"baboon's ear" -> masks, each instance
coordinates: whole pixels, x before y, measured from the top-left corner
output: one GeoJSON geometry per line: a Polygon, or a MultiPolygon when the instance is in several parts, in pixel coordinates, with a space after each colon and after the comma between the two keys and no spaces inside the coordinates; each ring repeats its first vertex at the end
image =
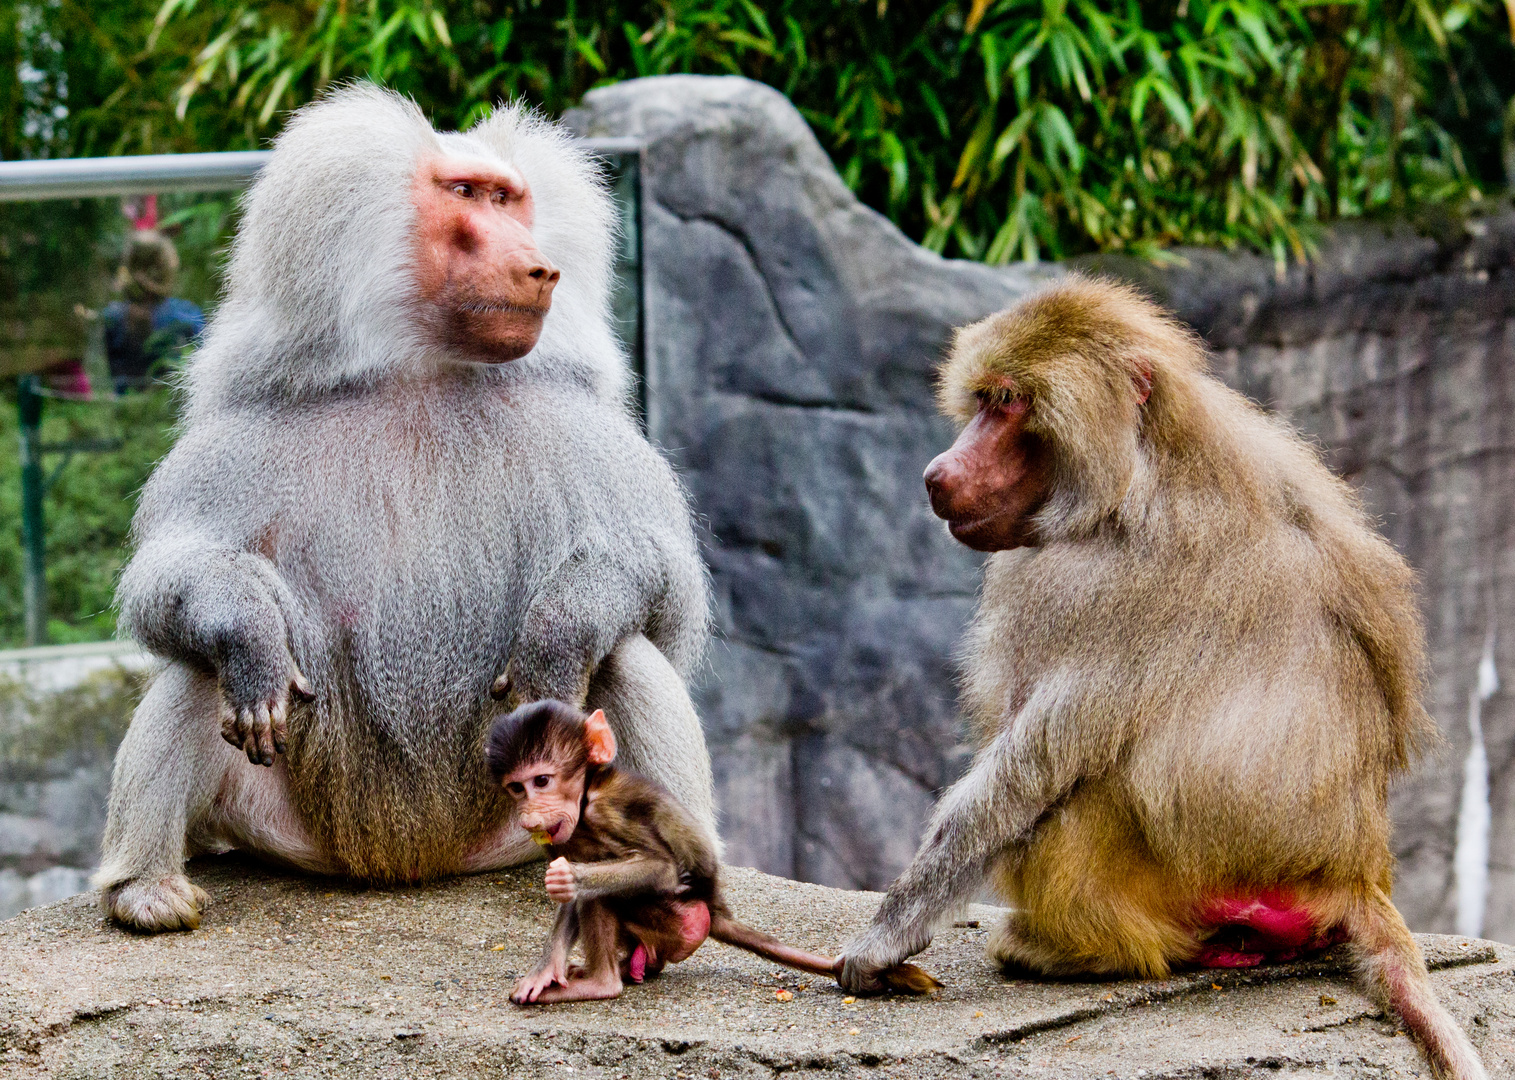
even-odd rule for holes
{"type": "Polygon", "coordinates": [[[588,758],[591,763],[598,766],[608,765],[614,760],[617,750],[615,737],[609,725],[603,710],[597,709],[585,719],[585,741],[588,758]]]}
{"type": "Polygon", "coordinates": [[[1143,404],[1149,399],[1152,388],[1152,372],[1150,367],[1143,365],[1132,376],[1132,383],[1137,396],[1138,405],[1143,404]]]}

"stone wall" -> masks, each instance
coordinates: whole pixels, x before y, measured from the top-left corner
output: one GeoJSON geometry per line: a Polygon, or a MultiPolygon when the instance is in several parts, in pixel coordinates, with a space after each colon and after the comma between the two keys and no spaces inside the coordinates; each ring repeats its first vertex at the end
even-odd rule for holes
{"type": "Polygon", "coordinates": [[[1009,304],[1047,273],[946,261],[919,248],[849,193],[796,109],[772,89],[736,78],[669,77],[594,91],[570,121],[584,134],[643,139],[642,220],[648,425],[651,436],[672,455],[691,491],[702,522],[717,606],[718,640],[697,701],[713,752],[729,858],[770,872],[838,886],[882,888],[908,860],[936,791],[958,775],[967,758],[954,710],[952,648],[973,606],[980,559],[949,538],[926,506],[920,476],[931,456],[953,436],[931,405],[931,373],[953,327],[1009,304]]]}
{"type": "MultiPolygon", "coordinates": [[[[910,857],[936,792],[962,770],[967,754],[954,710],[953,649],[975,600],[979,558],[952,542],[929,512],[919,474],[953,434],[931,405],[931,374],[954,327],[1005,306],[1059,269],[990,268],[936,258],[851,197],[798,113],[775,91],[743,80],[672,77],[595,90],[569,121],[585,134],[642,138],[648,429],[679,465],[701,515],[717,605],[719,639],[697,697],[712,747],[730,859],[779,874],[846,887],[884,887],[910,857]]],[[[1185,264],[1164,269],[1107,258],[1095,268],[1139,280],[1210,337],[1221,376],[1317,438],[1334,466],[1352,479],[1422,575],[1435,675],[1430,702],[1449,744],[1395,791],[1401,906],[1417,930],[1455,928],[1454,838],[1469,745],[1469,693],[1490,634],[1494,671],[1509,671],[1514,631],[1509,378],[1515,220],[1500,216],[1433,238],[1364,226],[1334,231],[1312,268],[1275,280],[1272,262],[1246,255],[1183,251],[1185,264]]],[[[1491,769],[1492,849],[1486,934],[1515,941],[1515,833],[1510,771],[1515,725],[1506,694],[1479,701],[1491,769]]],[[[1478,845],[1463,845],[1476,870],[1478,845]]]]}
{"type": "Polygon", "coordinates": [[[114,753],[146,680],[146,656],[131,646],[67,646],[21,650],[0,654],[0,920],[25,908],[65,897],[87,888],[88,873],[98,864],[114,753]]]}

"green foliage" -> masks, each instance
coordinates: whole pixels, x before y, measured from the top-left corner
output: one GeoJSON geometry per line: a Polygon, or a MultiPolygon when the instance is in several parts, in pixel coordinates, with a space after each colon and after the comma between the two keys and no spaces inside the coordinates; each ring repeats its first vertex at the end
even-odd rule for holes
{"type": "MultiPolygon", "coordinates": [[[[130,522],[139,489],[154,466],[172,446],[176,409],[174,393],[165,387],[124,397],[114,404],[47,400],[41,434],[45,443],[76,439],[120,439],[121,447],[110,452],[76,456],[59,470],[46,498],[48,626],[51,643],[110,639],[115,633],[113,598],[116,578],[125,563],[130,522]]],[[[0,531],[0,648],[24,645],[20,536],[19,437],[14,385],[0,399],[0,520],[13,524],[0,531]]],[[[60,456],[48,456],[43,465],[50,472],[60,464],[60,456]]]]}
{"type": "MultiPolygon", "coordinates": [[[[593,87],[626,78],[680,72],[745,75],[772,84],[795,101],[853,190],[935,251],[998,263],[1115,248],[1155,257],[1177,243],[1244,245],[1283,260],[1308,253],[1313,228],[1333,219],[1463,206],[1504,185],[1511,144],[1515,62],[1506,5],[1484,0],[776,0],[246,0],[24,0],[0,6],[0,159],[229,149],[264,146],[291,111],[341,79],[369,77],[414,97],[441,126],[465,127],[497,100],[519,96],[557,115],[593,87]]],[[[74,460],[47,497],[53,640],[110,636],[110,601],[136,490],[171,440],[172,399],[158,392],[111,406],[49,403],[47,437],[125,437],[121,451],[74,460]]],[[[124,225],[106,203],[0,207],[0,373],[77,352],[89,328],[73,312],[103,303],[124,225]]],[[[218,268],[212,253],[229,232],[229,201],[166,200],[184,261],[182,293],[204,304],[214,295],[218,268]]],[[[19,536],[0,530],[0,645],[20,642],[19,536]]],[[[0,398],[0,518],[19,519],[14,398],[0,398]]]]}
{"type": "Polygon", "coordinates": [[[90,153],[249,147],[275,133],[285,113],[343,77],[370,77],[416,97],[442,125],[465,126],[499,97],[521,96],[558,113],[595,85],[630,77],[675,72],[739,73],[770,82],[797,102],[853,188],[931,248],[993,262],[1115,248],[1150,254],[1175,243],[1242,244],[1284,257],[1304,254],[1313,222],[1475,199],[1503,179],[1504,106],[1515,83],[1505,9],[1491,0],[1123,0],[956,0],[946,3],[903,0],[665,0],[661,3],[558,0],[303,0],[258,4],[229,0],[133,0],[88,11],[69,0],[23,8],[22,50],[42,77],[27,86],[30,137],[15,150],[90,153]]]}

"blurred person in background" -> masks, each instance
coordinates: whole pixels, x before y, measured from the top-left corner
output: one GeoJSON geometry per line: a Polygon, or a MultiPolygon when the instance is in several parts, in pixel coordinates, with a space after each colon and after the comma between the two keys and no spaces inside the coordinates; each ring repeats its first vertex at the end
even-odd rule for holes
{"type": "Polygon", "coordinates": [[[109,370],[115,392],[121,393],[147,385],[161,365],[176,361],[185,346],[197,339],[204,327],[204,315],[196,304],[173,296],[179,265],[178,253],[171,240],[156,229],[156,199],[148,195],[140,213],[130,213],[135,230],[129,235],[116,284],[125,297],[106,306],[101,312],[109,370]]]}

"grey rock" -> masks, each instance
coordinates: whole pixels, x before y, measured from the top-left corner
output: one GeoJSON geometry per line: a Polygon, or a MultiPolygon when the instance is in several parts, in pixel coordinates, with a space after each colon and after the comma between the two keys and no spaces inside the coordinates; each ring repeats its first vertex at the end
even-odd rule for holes
{"type": "MultiPolygon", "coordinates": [[[[715,942],[615,1001],[522,1009],[507,1002],[512,983],[534,962],[552,917],[538,865],[417,888],[364,890],[271,872],[234,856],[192,863],[190,873],[214,898],[199,931],[140,938],[104,925],[91,897],[78,897],[0,922],[0,1074],[18,1080],[112,1076],[478,1077],[623,1079],[795,1077],[1084,1080],[1089,1077],[1164,1080],[1332,1075],[1343,1079],[1427,1075],[1419,1050],[1355,988],[1344,953],[1279,968],[1184,973],[1159,982],[1041,982],[1003,979],[983,951],[998,910],[974,905],[918,959],[947,983],[933,998],[850,1000],[828,980],[786,971],[715,942]]],[[[1515,1071],[1515,948],[1466,938],[1421,937],[1437,992],[1477,1046],[1492,1077],[1515,1071]]],[[[728,894],[739,917],[808,948],[830,951],[867,921],[878,895],[837,891],[739,870],[729,872],[728,894]]]]}
{"type": "Polygon", "coordinates": [[[29,889],[27,879],[12,869],[0,869],[0,919],[5,919],[31,906],[29,889]]]}
{"type": "Polygon", "coordinates": [[[89,890],[90,871],[60,865],[51,866],[26,878],[12,869],[0,869],[0,919],[6,919],[26,909],[51,903],[78,895],[89,890]]]}
{"type": "Polygon", "coordinates": [[[697,699],[711,744],[729,859],[783,875],[850,887],[883,887],[908,861],[935,794],[963,769],[967,756],[954,705],[952,650],[973,605],[980,559],[953,542],[929,511],[920,477],[929,459],[952,440],[951,425],[934,413],[932,374],[954,327],[1000,309],[1060,272],[1055,267],[998,269],[940,258],[916,246],[847,190],[799,113],[773,89],[737,78],[668,77],[594,90],[567,121],[583,134],[629,136],[643,140],[642,211],[648,431],[676,461],[705,525],[720,635],[697,699]]]}
{"type": "Polygon", "coordinates": [[[27,882],[29,906],[39,906],[56,902],[89,891],[89,871],[60,865],[50,867],[31,876],[27,882]]]}

